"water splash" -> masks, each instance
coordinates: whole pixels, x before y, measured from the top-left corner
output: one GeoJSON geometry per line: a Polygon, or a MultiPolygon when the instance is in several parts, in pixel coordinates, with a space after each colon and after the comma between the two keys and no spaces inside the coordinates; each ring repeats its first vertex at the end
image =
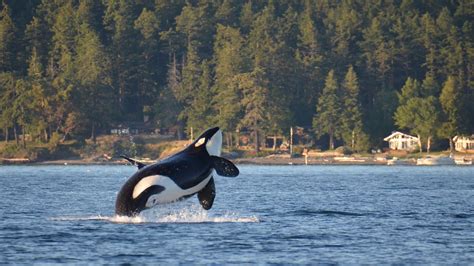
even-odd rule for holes
{"type": "Polygon", "coordinates": [[[166,208],[156,208],[146,211],[135,217],[119,216],[100,216],[102,215],[80,217],[72,216],[66,216],[51,218],[51,220],[56,221],[105,221],[115,223],[128,223],[132,224],[149,223],[257,223],[261,220],[255,216],[242,216],[234,212],[214,213],[203,210],[200,206],[194,205],[176,209],[166,208]]]}

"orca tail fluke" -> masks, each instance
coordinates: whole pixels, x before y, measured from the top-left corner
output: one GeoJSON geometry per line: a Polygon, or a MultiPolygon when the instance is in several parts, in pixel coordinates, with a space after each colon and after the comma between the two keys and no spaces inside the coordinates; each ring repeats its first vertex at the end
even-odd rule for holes
{"type": "Polygon", "coordinates": [[[138,168],[139,169],[140,169],[146,166],[146,165],[142,163],[128,157],[124,155],[119,156],[122,158],[123,158],[128,161],[133,165],[137,166],[138,168]]]}

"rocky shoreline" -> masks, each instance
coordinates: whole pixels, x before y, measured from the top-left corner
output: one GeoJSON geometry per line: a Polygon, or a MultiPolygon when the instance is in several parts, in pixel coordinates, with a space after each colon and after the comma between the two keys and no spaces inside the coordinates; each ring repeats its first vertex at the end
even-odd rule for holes
{"type": "MultiPolygon", "coordinates": [[[[409,158],[401,159],[397,158],[389,159],[385,157],[369,156],[361,157],[353,156],[312,157],[307,158],[301,157],[277,156],[272,155],[265,157],[241,158],[228,158],[236,164],[245,165],[417,165],[417,161],[415,158],[407,159],[409,158]]],[[[103,158],[87,159],[76,158],[57,160],[33,161],[26,158],[0,158],[0,165],[129,165],[128,161],[120,158],[113,158],[107,159],[103,158]]],[[[141,161],[147,164],[152,163],[159,160],[142,159],[141,161]]],[[[473,157],[469,157],[468,160],[472,161],[473,157]]]]}
{"type": "MultiPolygon", "coordinates": [[[[339,160],[332,158],[309,158],[306,164],[304,158],[294,158],[264,157],[256,157],[254,158],[239,158],[231,159],[234,163],[239,164],[262,165],[306,165],[304,164],[313,165],[385,165],[387,162],[372,160],[357,160],[352,159],[344,160],[345,159],[339,160]]],[[[38,161],[31,161],[27,159],[8,159],[0,158],[0,164],[3,165],[126,165],[129,163],[125,160],[120,159],[116,160],[110,160],[96,161],[84,159],[70,159],[60,160],[38,161]]]]}

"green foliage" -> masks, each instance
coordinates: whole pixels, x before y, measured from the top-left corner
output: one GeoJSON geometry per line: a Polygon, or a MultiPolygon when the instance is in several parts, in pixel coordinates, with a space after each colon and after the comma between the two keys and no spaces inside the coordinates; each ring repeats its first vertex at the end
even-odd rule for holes
{"type": "Polygon", "coordinates": [[[327,134],[329,135],[329,149],[334,149],[334,138],[339,137],[341,128],[341,119],[340,115],[341,109],[341,101],[339,95],[338,96],[339,86],[334,75],[334,70],[330,70],[328,74],[325,82],[325,86],[323,90],[322,94],[319,99],[317,107],[316,114],[313,120],[313,127],[317,135],[320,136],[327,134]]]}
{"type": "Polygon", "coordinates": [[[402,94],[399,95],[400,104],[394,115],[395,123],[400,127],[409,130],[411,134],[417,135],[422,139],[426,139],[428,152],[430,148],[430,142],[433,137],[436,136],[439,124],[439,104],[437,99],[433,96],[424,97],[416,96],[417,91],[419,92],[420,87],[417,81],[415,80],[408,79],[405,86],[402,90],[402,94]]]}
{"type": "Polygon", "coordinates": [[[461,127],[459,109],[461,105],[461,99],[459,96],[460,92],[459,85],[454,77],[449,76],[444,85],[441,92],[439,99],[442,109],[442,123],[440,128],[438,132],[440,136],[448,139],[450,143],[451,150],[453,150],[452,138],[459,132],[459,128],[461,127]]]}
{"type": "Polygon", "coordinates": [[[11,16],[11,12],[7,4],[3,4],[3,8],[0,12],[0,72],[6,71],[10,71],[14,70],[14,65],[16,53],[17,45],[18,45],[16,37],[16,28],[14,24],[11,16]]]}
{"type": "MultiPolygon", "coordinates": [[[[332,143],[342,141],[354,150],[381,145],[381,139],[397,127],[422,135],[426,142],[437,135],[446,138],[460,133],[471,134],[474,127],[474,99],[472,71],[474,63],[472,5],[469,1],[434,2],[398,1],[240,1],[232,0],[210,1],[161,0],[153,1],[109,0],[54,1],[42,0],[21,4],[11,1],[0,3],[0,128],[11,139],[27,133],[35,141],[49,142],[59,134],[65,139],[72,138],[85,139],[107,131],[109,127],[143,120],[144,115],[149,116],[156,127],[193,128],[197,131],[208,125],[218,125],[228,132],[246,128],[252,131],[257,147],[265,134],[285,134],[290,126],[312,127],[319,137],[329,134],[332,143]],[[409,117],[413,111],[420,117],[409,117]],[[428,115],[426,110],[434,111],[433,115],[428,115]],[[144,106],[152,106],[144,112],[144,106]]],[[[232,145],[232,133],[226,136],[227,144],[232,145]]]]}
{"type": "Polygon", "coordinates": [[[345,143],[350,146],[353,151],[357,151],[367,149],[367,137],[363,130],[362,117],[361,109],[358,98],[359,98],[359,86],[357,77],[352,66],[350,66],[346,74],[342,87],[342,103],[341,134],[345,143]]]}
{"type": "Polygon", "coordinates": [[[54,132],[51,137],[48,144],[48,149],[50,153],[55,152],[58,148],[61,140],[61,136],[56,132],[54,132]]]}

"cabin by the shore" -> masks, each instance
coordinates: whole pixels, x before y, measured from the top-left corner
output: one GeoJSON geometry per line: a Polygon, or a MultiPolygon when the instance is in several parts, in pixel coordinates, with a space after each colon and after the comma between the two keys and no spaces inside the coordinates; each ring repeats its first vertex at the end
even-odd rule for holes
{"type": "Polygon", "coordinates": [[[474,134],[470,136],[455,136],[453,139],[453,141],[455,145],[455,150],[461,152],[465,152],[474,153],[474,134]]]}
{"type": "Polygon", "coordinates": [[[419,141],[417,137],[406,134],[398,131],[394,131],[391,135],[388,136],[383,140],[389,142],[389,148],[392,150],[415,151],[414,150],[418,149],[418,143],[419,141]]]}

